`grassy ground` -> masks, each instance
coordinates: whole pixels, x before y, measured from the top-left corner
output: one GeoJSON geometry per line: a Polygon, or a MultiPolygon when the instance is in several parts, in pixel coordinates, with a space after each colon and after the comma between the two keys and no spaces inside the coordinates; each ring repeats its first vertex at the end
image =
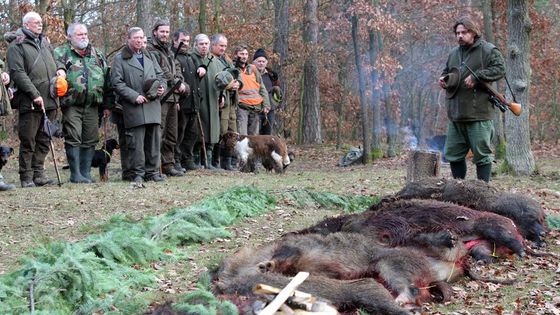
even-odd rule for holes
{"type": "MultiPolygon", "coordinates": [[[[379,196],[398,191],[405,184],[406,157],[376,161],[373,165],[339,168],[334,165],[342,153],[327,147],[300,147],[296,149],[297,159],[284,175],[261,173],[256,175],[233,172],[209,172],[204,170],[193,172],[182,178],[171,178],[163,183],[147,183],[146,188],[137,189],[119,180],[117,157],[112,161],[110,172],[110,182],[81,185],[66,183],[61,187],[57,186],[14,190],[0,193],[0,275],[16,269],[18,258],[28,249],[36,244],[53,240],[78,241],[99,230],[99,226],[117,213],[125,213],[135,219],[161,214],[175,208],[182,208],[234,186],[251,185],[279,196],[289,190],[311,189],[345,195],[354,194],[379,196]]],[[[519,281],[515,286],[504,287],[466,280],[455,283],[455,301],[446,305],[426,305],[423,310],[428,314],[560,314],[560,260],[550,257],[530,257],[522,261],[510,260],[485,268],[480,272],[514,275],[519,281]]],[[[164,264],[157,267],[161,272],[158,299],[173,299],[178,294],[193,290],[198,274],[219,263],[222,258],[242,246],[270,241],[286,232],[307,226],[327,216],[340,213],[341,209],[327,209],[314,207],[302,208],[285,199],[279,198],[276,208],[273,212],[252,219],[248,219],[229,228],[234,237],[216,240],[209,244],[193,245],[183,249],[188,260],[164,264]]],[[[526,194],[540,201],[549,215],[560,215],[560,159],[558,147],[535,150],[540,174],[521,178],[507,175],[498,175],[493,178],[493,184],[504,190],[526,194]]],[[[3,171],[6,182],[18,183],[16,162],[12,160],[3,171]]],[[[559,234],[555,232],[548,239],[547,250],[558,253],[560,246],[559,234]]],[[[442,176],[448,176],[448,166],[442,165],[442,176]]],[[[62,171],[63,182],[67,182],[69,171],[62,171]]],[[[48,173],[51,178],[56,177],[51,163],[48,173]]],[[[56,151],[57,157],[63,157],[63,151],[56,151]]],[[[60,165],[64,163],[63,158],[56,158],[60,165]]],[[[474,177],[471,166],[468,177],[474,177]]]]}

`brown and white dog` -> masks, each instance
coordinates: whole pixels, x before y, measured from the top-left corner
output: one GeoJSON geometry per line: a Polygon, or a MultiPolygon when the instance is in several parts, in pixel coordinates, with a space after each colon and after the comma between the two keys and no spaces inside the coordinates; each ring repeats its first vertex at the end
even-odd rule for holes
{"type": "Polygon", "coordinates": [[[227,150],[236,154],[240,162],[240,170],[246,172],[256,172],[256,164],[259,160],[268,172],[273,170],[277,173],[283,173],[285,168],[293,161],[293,154],[289,153],[285,141],[277,136],[265,135],[241,135],[235,132],[230,131],[222,136],[222,140],[227,150]]]}

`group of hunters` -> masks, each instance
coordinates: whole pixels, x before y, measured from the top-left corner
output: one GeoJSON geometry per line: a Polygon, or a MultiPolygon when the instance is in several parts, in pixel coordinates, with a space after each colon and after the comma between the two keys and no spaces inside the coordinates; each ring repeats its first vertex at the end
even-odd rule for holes
{"type": "MultiPolygon", "coordinates": [[[[110,65],[103,53],[90,44],[86,25],[79,23],[70,24],[67,29],[67,42],[53,49],[43,32],[41,15],[31,11],[22,18],[23,27],[4,36],[9,43],[5,68],[2,72],[2,82],[11,97],[11,107],[17,110],[18,120],[17,129],[20,142],[19,153],[19,172],[21,187],[44,186],[55,182],[46,176],[44,163],[49,150],[49,137],[43,130],[44,119],[55,120],[60,107],[65,149],[72,183],[90,183],[94,181],[90,171],[95,149],[99,139],[100,118],[109,119],[117,126],[123,180],[138,182],[148,181],[163,182],[167,176],[184,176],[186,171],[201,168],[235,170],[234,154],[222,148],[219,142],[220,136],[229,131],[252,135],[271,134],[274,117],[274,104],[279,104],[281,97],[277,75],[267,68],[268,58],[264,49],[255,50],[251,64],[247,46],[241,44],[235,48],[232,59],[226,55],[228,40],[223,34],[195,36],[191,47],[189,33],[181,28],[171,33],[169,20],[157,19],[148,37],[140,27],[131,27],[127,33],[127,42],[117,54],[110,65]]],[[[0,190],[14,189],[15,185],[3,183],[0,177],[0,190]]]]}
{"type": "MultiPolygon", "coordinates": [[[[251,64],[247,46],[239,45],[234,49],[234,62],[225,53],[229,42],[224,35],[197,34],[190,48],[190,34],[180,28],[171,34],[169,21],[157,20],[148,39],[141,28],[133,27],[128,30],[127,43],[115,57],[110,68],[105,56],[89,43],[86,25],[75,23],[67,28],[67,42],[53,50],[42,32],[42,19],[36,12],[28,12],[23,18],[23,27],[5,38],[10,42],[7,53],[7,72],[2,72],[2,88],[8,84],[13,92],[12,107],[18,109],[19,173],[22,187],[42,186],[53,182],[44,175],[44,162],[49,149],[49,139],[42,129],[44,118],[55,119],[59,105],[62,112],[65,149],[71,173],[70,182],[90,184],[93,180],[89,170],[98,139],[99,113],[116,124],[118,130],[122,169],[122,179],[136,182],[165,180],[166,176],[183,176],[187,170],[195,170],[203,165],[212,171],[218,168],[234,170],[233,154],[220,147],[219,137],[229,131],[237,131],[241,134],[271,134],[274,117],[274,107],[281,99],[277,76],[267,68],[267,56],[263,48],[255,52],[251,64]]],[[[439,80],[440,87],[446,90],[449,123],[444,152],[454,178],[466,178],[468,150],[472,151],[478,180],[489,181],[493,159],[491,145],[494,129],[493,120],[495,112],[488,94],[478,83],[497,81],[505,76],[504,58],[496,46],[483,40],[479,28],[468,16],[455,21],[453,32],[459,45],[451,51],[439,80]]],[[[14,189],[14,185],[3,183],[0,176],[0,190],[14,189]]]]}

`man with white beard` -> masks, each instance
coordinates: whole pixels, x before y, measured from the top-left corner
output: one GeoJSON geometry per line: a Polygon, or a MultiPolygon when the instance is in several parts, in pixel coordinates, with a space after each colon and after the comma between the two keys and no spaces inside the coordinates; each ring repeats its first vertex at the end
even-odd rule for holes
{"type": "MultiPolygon", "coordinates": [[[[63,115],[63,128],[65,139],[65,148],[71,173],[70,181],[74,183],[89,183],[93,182],[90,172],[93,157],[98,140],[98,107],[107,103],[103,97],[109,97],[110,80],[108,75],[109,69],[106,59],[100,51],[91,46],[89,42],[87,28],[84,24],[76,23],[69,25],[67,31],[67,42],[54,50],[57,67],[67,70],[68,92],[60,99],[60,103],[63,115]]],[[[104,109],[104,115],[108,116],[110,112],[104,109]]]]}

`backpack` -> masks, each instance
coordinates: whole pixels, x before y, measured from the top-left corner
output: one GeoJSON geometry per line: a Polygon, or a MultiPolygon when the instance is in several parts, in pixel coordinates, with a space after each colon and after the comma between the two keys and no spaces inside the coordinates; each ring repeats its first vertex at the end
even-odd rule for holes
{"type": "Polygon", "coordinates": [[[346,154],[341,158],[337,164],[337,166],[342,167],[346,167],[362,161],[363,151],[363,149],[354,147],[352,147],[347,154],[346,154]]]}

